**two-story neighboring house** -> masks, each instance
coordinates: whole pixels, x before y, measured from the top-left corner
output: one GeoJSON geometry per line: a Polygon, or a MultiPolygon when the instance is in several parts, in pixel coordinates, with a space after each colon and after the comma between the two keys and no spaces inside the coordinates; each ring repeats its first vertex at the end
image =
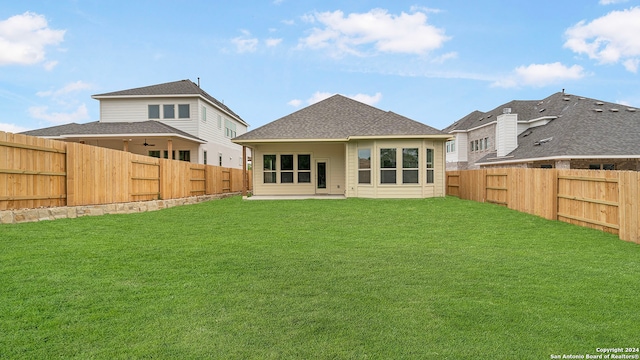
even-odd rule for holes
{"type": "Polygon", "coordinates": [[[541,100],[521,101],[515,100],[499,106],[488,112],[474,111],[443,130],[455,138],[447,143],[446,170],[477,169],[483,167],[510,167],[633,170],[640,170],[640,147],[637,143],[640,138],[640,111],[633,107],[567,94],[564,90],[541,100]]]}
{"type": "Polygon", "coordinates": [[[210,95],[189,79],[167,83],[94,95],[91,97],[100,101],[100,121],[83,124],[70,124],[23,132],[27,135],[38,136],[82,143],[156,157],[169,158],[197,163],[239,168],[243,165],[242,147],[231,142],[231,139],[246,132],[248,125],[242,118],[221,102],[210,95]]]}

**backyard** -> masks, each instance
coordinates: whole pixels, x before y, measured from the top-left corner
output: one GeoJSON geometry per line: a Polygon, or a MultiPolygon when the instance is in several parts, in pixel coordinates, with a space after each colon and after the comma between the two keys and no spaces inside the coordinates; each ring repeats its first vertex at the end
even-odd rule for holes
{"type": "Polygon", "coordinates": [[[626,348],[626,355],[638,355],[633,349],[640,347],[640,246],[620,240],[614,235],[524,214],[494,205],[449,198],[405,200],[346,199],[342,200],[249,201],[236,197],[133,215],[112,215],[0,226],[0,359],[66,358],[91,359],[176,358],[267,359],[294,358],[307,359],[546,359],[569,354],[598,354],[598,348],[626,348]]]}

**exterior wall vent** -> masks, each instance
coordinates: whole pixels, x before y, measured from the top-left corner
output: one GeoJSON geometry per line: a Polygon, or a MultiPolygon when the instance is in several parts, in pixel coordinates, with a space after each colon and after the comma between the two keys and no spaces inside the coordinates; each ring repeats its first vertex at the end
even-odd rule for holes
{"type": "Polygon", "coordinates": [[[511,108],[503,108],[503,114],[510,114],[512,110],[511,108]]]}

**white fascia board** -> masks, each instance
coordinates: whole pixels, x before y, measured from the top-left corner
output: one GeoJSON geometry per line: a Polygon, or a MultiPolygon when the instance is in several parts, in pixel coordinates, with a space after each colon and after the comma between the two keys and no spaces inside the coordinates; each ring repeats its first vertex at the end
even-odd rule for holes
{"type": "Polygon", "coordinates": [[[257,139],[239,140],[231,139],[232,142],[240,145],[245,144],[252,144],[271,143],[269,144],[278,143],[311,143],[332,142],[332,143],[339,142],[347,142],[347,139],[257,139]]]}
{"type": "Polygon", "coordinates": [[[538,118],[527,120],[519,120],[518,123],[523,124],[533,123],[534,122],[548,120],[553,120],[558,118],[558,116],[544,116],[538,118]]]}
{"type": "Polygon", "coordinates": [[[369,140],[390,139],[442,139],[447,140],[455,138],[451,135],[382,135],[380,136],[350,136],[347,140],[369,140]]]}
{"type": "Polygon", "coordinates": [[[174,133],[150,133],[146,134],[136,133],[134,134],[66,134],[58,136],[62,139],[73,138],[146,138],[171,137],[178,138],[202,144],[206,144],[208,142],[201,140],[174,133]]]}
{"type": "Polygon", "coordinates": [[[466,132],[474,131],[497,123],[497,120],[495,120],[484,124],[467,130],[466,132]]]}

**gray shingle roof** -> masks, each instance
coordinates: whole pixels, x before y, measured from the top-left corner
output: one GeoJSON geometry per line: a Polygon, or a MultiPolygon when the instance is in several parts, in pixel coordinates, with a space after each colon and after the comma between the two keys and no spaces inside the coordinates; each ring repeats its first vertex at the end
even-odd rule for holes
{"type": "Polygon", "coordinates": [[[446,134],[434,128],[391,112],[387,112],[340,95],[335,95],[329,98],[309,106],[235,138],[234,142],[257,140],[307,140],[311,139],[334,140],[345,140],[350,137],[365,136],[417,136],[434,135],[445,136],[446,134]]]}
{"type": "Polygon", "coordinates": [[[24,135],[47,137],[64,137],[72,135],[103,135],[106,137],[113,135],[120,135],[125,134],[129,135],[170,134],[174,134],[189,139],[200,142],[207,142],[188,133],[157,121],[150,120],[141,122],[124,122],[102,123],[97,121],[84,124],[80,124],[74,123],[34,130],[23,132],[24,135]]]}
{"type": "Polygon", "coordinates": [[[142,87],[118,91],[93,95],[94,98],[96,98],[130,96],[159,96],[182,95],[198,95],[203,97],[221,109],[243,122],[244,120],[223,103],[219,101],[202,89],[195,83],[187,79],[178,81],[142,87]]]}
{"type": "Polygon", "coordinates": [[[490,112],[474,114],[475,122],[464,123],[460,121],[457,126],[447,127],[448,131],[478,127],[479,119],[493,113],[493,118],[502,113],[501,108],[512,106],[512,113],[518,113],[518,122],[549,116],[555,118],[545,125],[527,129],[518,136],[518,147],[504,158],[496,158],[495,151],[477,162],[481,163],[567,156],[640,156],[640,109],[623,105],[558,92],[540,101],[516,101],[502,105],[490,112]]]}

